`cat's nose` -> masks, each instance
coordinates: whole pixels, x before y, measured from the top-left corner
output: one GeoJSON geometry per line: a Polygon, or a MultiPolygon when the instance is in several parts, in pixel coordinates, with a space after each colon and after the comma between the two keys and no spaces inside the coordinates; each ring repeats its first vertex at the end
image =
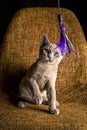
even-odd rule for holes
{"type": "Polygon", "coordinates": [[[53,59],[53,54],[51,52],[48,56],[50,61],[54,60],[53,59]]]}
{"type": "Polygon", "coordinates": [[[49,53],[48,57],[49,55],[49,58],[51,58],[53,57],[53,53],[49,53]]]}

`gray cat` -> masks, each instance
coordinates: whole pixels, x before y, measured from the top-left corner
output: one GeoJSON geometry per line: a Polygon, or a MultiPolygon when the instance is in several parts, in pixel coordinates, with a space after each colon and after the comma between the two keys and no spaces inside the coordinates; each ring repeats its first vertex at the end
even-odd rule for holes
{"type": "Polygon", "coordinates": [[[39,57],[35,63],[31,66],[23,79],[22,79],[20,84],[19,87],[18,104],[17,102],[18,107],[25,107],[27,103],[40,104],[48,104],[49,106],[49,112],[52,114],[59,114],[59,110],[56,108],[58,104],[58,102],[56,100],[56,92],[55,85],[57,76],[58,66],[61,61],[63,57],[61,54],[60,50],[59,48],[55,49],[54,49],[56,46],[56,44],[54,44],[50,43],[46,35],[43,35],[41,40],[40,47],[39,57]]]}

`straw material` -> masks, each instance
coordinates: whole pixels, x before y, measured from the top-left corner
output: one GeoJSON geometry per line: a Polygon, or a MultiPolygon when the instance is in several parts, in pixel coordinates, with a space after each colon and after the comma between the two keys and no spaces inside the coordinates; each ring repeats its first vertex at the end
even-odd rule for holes
{"type": "Polygon", "coordinates": [[[61,11],[63,17],[63,21],[67,29],[67,34],[72,43],[75,47],[78,54],[75,54],[70,57],[67,55],[64,60],[60,63],[56,85],[57,98],[60,103],[59,110],[60,108],[60,115],[52,115],[48,113],[48,106],[42,105],[41,106],[29,104],[26,108],[20,109],[22,108],[17,108],[15,103],[15,99],[17,95],[18,86],[22,77],[23,77],[29,67],[34,63],[37,58],[39,53],[39,49],[40,41],[42,34],[44,33],[49,37],[50,42],[55,43],[59,41],[60,37],[58,21],[57,16],[58,11],[57,8],[25,8],[18,11],[14,16],[9,25],[5,35],[1,46],[0,63],[0,130],[7,129],[12,130],[16,129],[17,130],[87,130],[87,46],[81,26],[77,18],[74,13],[67,9],[62,8],[61,11]]]}

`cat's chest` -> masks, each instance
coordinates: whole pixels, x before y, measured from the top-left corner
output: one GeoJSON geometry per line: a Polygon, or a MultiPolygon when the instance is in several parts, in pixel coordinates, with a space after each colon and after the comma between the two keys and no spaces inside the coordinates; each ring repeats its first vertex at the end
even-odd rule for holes
{"type": "Polygon", "coordinates": [[[53,79],[55,83],[57,75],[56,71],[55,71],[50,67],[51,68],[47,68],[41,69],[40,73],[38,74],[39,76],[38,81],[37,79],[38,85],[39,85],[41,89],[43,89],[46,83],[49,81],[51,82],[53,79]]]}
{"type": "Polygon", "coordinates": [[[57,74],[57,70],[54,69],[56,68],[49,66],[45,66],[37,68],[36,73],[38,73],[39,78],[43,80],[48,79],[50,79],[54,77],[56,78],[57,74]]]}

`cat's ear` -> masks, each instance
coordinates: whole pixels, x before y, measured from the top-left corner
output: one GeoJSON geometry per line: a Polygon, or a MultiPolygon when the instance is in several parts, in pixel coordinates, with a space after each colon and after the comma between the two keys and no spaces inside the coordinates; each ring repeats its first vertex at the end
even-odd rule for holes
{"type": "Polygon", "coordinates": [[[44,34],[43,33],[40,44],[40,48],[42,48],[46,45],[50,44],[50,43],[47,36],[44,34]]]}

